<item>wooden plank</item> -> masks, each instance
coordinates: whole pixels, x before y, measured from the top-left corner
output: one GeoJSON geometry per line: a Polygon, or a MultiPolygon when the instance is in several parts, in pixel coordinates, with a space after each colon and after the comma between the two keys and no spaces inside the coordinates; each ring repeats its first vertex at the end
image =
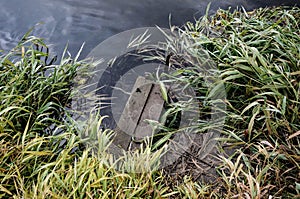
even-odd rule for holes
{"type": "MultiPolygon", "coordinates": [[[[154,84],[145,106],[145,107],[135,131],[134,141],[130,143],[130,149],[132,150],[139,149],[144,141],[145,136],[153,136],[154,132],[151,126],[146,120],[160,121],[160,117],[163,112],[164,101],[161,93],[160,86],[159,84],[154,84]]],[[[169,90],[169,87],[166,87],[167,91],[169,90]]]]}
{"type": "Polygon", "coordinates": [[[121,147],[126,150],[127,150],[130,142],[131,142],[132,136],[127,134],[128,133],[123,132],[119,127],[116,127],[114,130],[114,135],[115,133],[113,140],[113,144],[117,145],[117,146],[121,147]]]}
{"type": "Polygon", "coordinates": [[[135,138],[137,139],[141,139],[146,137],[147,136],[152,136],[153,132],[152,133],[153,130],[151,126],[146,120],[150,120],[159,121],[160,119],[161,114],[163,110],[164,100],[161,94],[160,87],[158,84],[154,84],[150,94],[148,98],[144,109],[135,131],[135,138]]]}
{"type": "Polygon", "coordinates": [[[115,130],[116,134],[114,138],[114,144],[119,145],[125,149],[128,149],[129,144],[131,140],[131,137],[134,136],[134,132],[139,121],[143,111],[149,95],[153,86],[153,84],[148,80],[143,77],[138,77],[133,87],[132,92],[126,104],[122,114],[115,130]]]}

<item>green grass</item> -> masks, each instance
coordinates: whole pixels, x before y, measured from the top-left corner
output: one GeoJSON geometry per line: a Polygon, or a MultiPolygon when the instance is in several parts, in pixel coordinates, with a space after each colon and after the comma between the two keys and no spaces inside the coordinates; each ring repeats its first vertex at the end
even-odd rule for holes
{"type": "MultiPolygon", "coordinates": [[[[218,71],[211,71],[216,80],[213,87],[205,93],[211,93],[219,85],[224,84],[226,89],[226,121],[222,133],[226,138],[221,138],[237,150],[230,158],[221,157],[223,162],[218,171],[222,183],[217,185],[224,190],[222,197],[265,198],[270,196],[287,198],[300,197],[299,183],[300,165],[300,144],[299,140],[300,120],[299,110],[300,106],[300,61],[300,33],[299,29],[300,19],[300,8],[280,8],[266,8],[247,13],[241,10],[232,12],[220,10],[212,17],[205,16],[195,23],[187,23],[186,27],[180,31],[184,36],[189,38],[189,45],[184,44],[180,48],[187,49],[180,54],[190,60],[194,60],[198,57],[197,50],[201,48],[207,51],[211,58],[216,64],[218,71]]],[[[204,75],[188,76],[188,82],[203,82],[204,75]]],[[[193,68],[201,67],[202,62],[192,61],[193,68]]],[[[170,41],[169,47],[175,42],[170,41]]]]}
{"type": "Polygon", "coordinates": [[[196,126],[199,132],[204,132],[210,128],[215,128],[219,123],[204,124],[203,120],[211,116],[208,106],[213,104],[211,96],[217,95],[221,84],[225,86],[227,96],[223,101],[227,107],[225,114],[226,118],[224,126],[218,128],[222,136],[219,140],[234,148],[235,152],[227,158],[219,156],[221,163],[217,169],[218,175],[215,182],[195,182],[190,176],[184,176],[182,181],[174,181],[155,168],[163,149],[152,152],[150,146],[146,146],[144,150],[131,154],[126,154],[115,161],[107,150],[113,134],[110,130],[101,130],[99,126],[103,117],[91,114],[89,120],[84,124],[80,124],[71,117],[70,102],[78,90],[72,89],[78,74],[85,74],[87,68],[95,64],[88,60],[78,60],[78,55],[73,58],[66,51],[58,64],[52,60],[46,46],[42,40],[27,34],[13,50],[0,57],[0,198],[267,198],[271,197],[294,198],[300,197],[300,142],[299,137],[300,125],[299,104],[300,88],[300,15],[299,8],[284,8],[280,7],[259,9],[251,12],[219,10],[213,17],[205,16],[194,23],[188,22],[184,28],[174,30],[180,33],[180,42],[171,39],[165,47],[175,55],[171,60],[174,65],[181,66],[187,62],[187,66],[179,68],[172,78],[194,87],[200,102],[208,102],[200,106],[201,116],[196,126]],[[211,70],[204,74],[198,71],[203,65],[203,48],[216,64],[216,70],[211,70]],[[215,80],[213,84],[207,86],[205,80],[207,76],[215,80]],[[90,134],[90,138],[81,139],[80,134],[90,134]],[[94,138],[98,142],[86,142],[94,138]],[[99,150],[94,152],[95,143],[99,150]]]}

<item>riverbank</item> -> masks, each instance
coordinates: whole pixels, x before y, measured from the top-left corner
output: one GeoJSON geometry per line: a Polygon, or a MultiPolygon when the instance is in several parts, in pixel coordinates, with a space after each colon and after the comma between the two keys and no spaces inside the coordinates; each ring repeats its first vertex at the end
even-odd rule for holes
{"type": "MultiPolygon", "coordinates": [[[[86,124],[79,124],[72,119],[69,107],[74,91],[72,85],[77,73],[84,73],[92,63],[85,60],[80,61],[65,54],[60,63],[55,63],[47,53],[46,46],[41,39],[28,35],[8,54],[1,56],[0,64],[0,139],[0,196],[4,198],[177,198],[263,198],[271,197],[296,198],[300,195],[299,166],[300,93],[300,34],[299,30],[300,18],[299,8],[285,8],[280,7],[259,9],[252,12],[219,10],[214,16],[205,16],[195,22],[190,22],[182,29],[176,28],[187,41],[191,41],[180,46],[182,55],[172,52],[187,61],[200,58],[197,49],[205,50],[216,65],[217,70],[211,71],[210,76],[216,80],[209,88],[201,86],[206,76],[198,72],[197,65],[193,64],[188,68],[181,68],[176,75],[184,75],[181,81],[191,85],[197,92],[200,99],[208,100],[223,84],[226,89],[226,97],[223,101],[226,105],[226,120],[220,131],[223,136],[219,141],[236,150],[230,157],[219,157],[220,163],[216,168],[217,176],[214,182],[201,182],[190,172],[187,176],[185,171],[199,170],[196,164],[189,164],[184,168],[173,168],[164,171],[154,169],[162,151],[158,150],[153,152],[151,146],[147,146],[144,150],[123,158],[127,163],[117,170],[111,156],[107,150],[113,133],[109,130],[98,130],[102,118],[98,115],[92,115],[86,124]],[[93,146],[83,145],[87,142],[79,137],[80,133],[87,133],[97,140],[98,153],[93,155],[93,146]],[[135,173],[134,170],[148,164],[150,171],[135,173]]],[[[175,57],[170,62],[177,66],[182,64],[175,57]]],[[[214,126],[205,126],[199,121],[199,130],[214,126]]],[[[199,108],[204,114],[208,110],[204,105],[199,108]]],[[[189,161],[193,162],[193,156],[189,161]]]]}

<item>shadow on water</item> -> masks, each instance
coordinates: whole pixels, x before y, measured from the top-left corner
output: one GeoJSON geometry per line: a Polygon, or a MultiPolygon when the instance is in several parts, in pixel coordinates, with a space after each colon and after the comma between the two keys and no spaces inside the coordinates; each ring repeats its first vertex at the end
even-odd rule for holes
{"type": "Polygon", "coordinates": [[[260,7],[280,5],[293,5],[298,1],[292,0],[243,0],[239,1],[231,0],[222,1],[216,0],[165,0],[161,1],[153,0],[130,0],[126,1],[120,0],[111,0],[107,1],[101,0],[89,0],[85,1],[77,0],[54,0],[50,1],[46,0],[11,0],[9,1],[0,1],[0,50],[9,50],[17,43],[25,32],[39,22],[43,22],[43,24],[36,27],[34,31],[35,35],[46,38],[47,43],[53,44],[52,47],[56,53],[60,53],[68,41],[69,45],[69,50],[74,55],[84,41],[86,44],[82,57],[86,56],[90,50],[102,41],[111,36],[122,31],[134,28],[152,26],[169,27],[169,15],[172,15],[171,23],[174,25],[181,25],[188,20],[192,20],[204,14],[208,3],[211,2],[211,12],[215,12],[219,8],[227,9],[230,6],[234,8],[238,6],[243,6],[248,10],[260,7]]]}

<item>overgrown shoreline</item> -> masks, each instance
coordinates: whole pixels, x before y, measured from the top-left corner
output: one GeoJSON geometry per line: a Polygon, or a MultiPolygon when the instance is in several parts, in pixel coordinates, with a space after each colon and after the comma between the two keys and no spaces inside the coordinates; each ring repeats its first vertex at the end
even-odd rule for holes
{"type": "MultiPolygon", "coordinates": [[[[220,130],[223,136],[221,141],[237,150],[228,158],[218,157],[222,163],[217,168],[218,177],[214,183],[195,181],[192,176],[168,176],[158,169],[145,173],[128,173],[114,169],[110,154],[106,152],[112,135],[111,130],[98,130],[101,120],[100,115],[91,115],[89,122],[82,126],[72,119],[68,107],[73,95],[72,85],[77,73],[83,72],[92,63],[86,60],[79,61],[76,57],[72,59],[66,52],[59,63],[52,62],[45,45],[41,39],[28,35],[9,53],[0,57],[0,198],[7,198],[271,198],[300,198],[300,111],[300,8],[278,7],[274,8],[264,8],[248,12],[241,10],[228,11],[219,9],[214,16],[205,16],[195,22],[188,22],[184,28],[176,30],[186,39],[190,41],[191,46],[181,46],[187,59],[198,59],[197,49],[205,49],[219,69],[212,74],[218,79],[210,89],[199,88],[203,80],[203,74],[197,73],[196,66],[189,68],[181,68],[180,74],[185,74],[187,83],[193,85],[204,98],[221,84],[225,85],[227,95],[223,102],[227,105],[225,126],[220,130]],[[84,141],[78,135],[80,131],[87,132],[97,138],[99,151],[95,156],[89,156],[93,148],[81,148],[84,141]],[[45,70],[52,72],[46,76],[45,70]]],[[[150,146],[143,151],[136,154],[132,157],[123,157],[129,162],[123,166],[123,171],[137,168],[145,161],[156,163],[160,151],[152,152],[150,146]]],[[[201,126],[199,121],[199,131],[201,126]]]]}

